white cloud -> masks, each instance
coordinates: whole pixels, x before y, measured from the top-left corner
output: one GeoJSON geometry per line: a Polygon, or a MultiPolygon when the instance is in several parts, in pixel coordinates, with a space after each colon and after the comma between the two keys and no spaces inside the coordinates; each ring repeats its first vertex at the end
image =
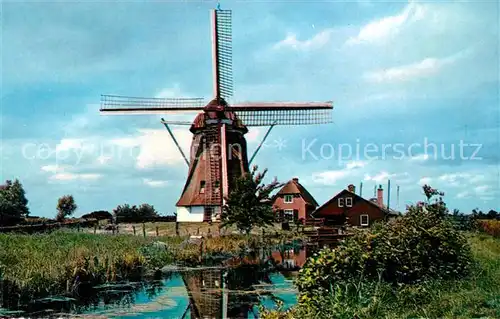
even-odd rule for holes
{"type": "Polygon", "coordinates": [[[383,171],[375,175],[373,175],[365,174],[364,179],[366,181],[374,181],[378,183],[380,183],[388,180],[391,178],[396,176],[396,174],[389,174],[388,172],[384,171],[383,171]]]}
{"type": "MultiPolygon", "coordinates": [[[[136,157],[136,167],[141,169],[159,166],[165,166],[178,164],[184,162],[183,158],[169,134],[167,130],[155,129],[138,129],[140,135],[135,137],[112,140],[109,142],[125,147],[133,148],[138,147],[138,154],[136,157]]],[[[190,146],[192,138],[192,134],[188,130],[174,129],[173,132],[185,155],[189,157],[190,152],[186,152],[190,146]]]]}
{"type": "Polygon", "coordinates": [[[250,128],[249,127],[249,131],[245,136],[245,137],[248,143],[252,143],[257,141],[261,132],[262,131],[258,128],[254,127],[250,128]]]}
{"type": "Polygon", "coordinates": [[[419,154],[421,155],[417,155],[410,158],[410,160],[415,161],[425,161],[429,159],[429,155],[427,154],[419,154]]]}
{"type": "Polygon", "coordinates": [[[456,195],[456,198],[472,198],[474,197],[484,201],[490,201],[494,199],[495,197],[495,192],[490,185],[480,185],[471,189],[462,191],[456,195]]]}
{"type": "Polygon", "coordinates": [[[313,173],[312,176],[313,182],[316,183],[325,185],[334,184],[338,181],[342,179],[343,179],[349,175],[349,170],[331,170],[333,171],[328,171],[317,173],[313,173]]]}
{"type": "Polygon", "coordinates": [[[167,181],[161,180],[155,180],[147,178],[144,178],[143,181],[144,184],[154,188],[158,187],[162,187],[167,185],[168,183],[167,181]]]}
{"type": "Polygon", "coordinates": [[[471,184],[475,184],[477,183],[485,180],[485,176],[480,174],[475,174],[462,172],[460,173],[444,174],[438,177],[439,180],[446,183],[450,186],[455,187],[465,187],[471,184]]]}
{"type": "Polygon", "coordinates": [[[160,90],[155,96],[157,98],[172,98],[189,97],[182,94],[184,94],[180,88],[180,87],[179,83],[175,83],[172,87],[165,88],[160,90]]]}
{"type": "Polygon", "coordinates": [[[314,183],[326,185],[334,184],[338,181],[346,178],[347,177],[351,177],[356,174],[357,169],[365,167],[369,163],[364,161],[353,161],[346,163],[345,168],[341,170],[333,170],[315,173],[312,174],[312,178],[314,183]]]}
{"type": "Polygon", "coordinates": [[[41,170],[45,172],[55,173],[59,171],[61,171],[64,169],[59,165],[46,165],[41,167],[41,170]]]}
{"type": "Polygon", "coordinates": [[[445,64],[445,60],[441,60],[434,58],[427,58],[419,62],[402,66],[385,69],[369,72],[364,75],[365,81],[381,83],[379,82],[399,81],[403,81],[408,80],[414,78],[428,76],[434,74],[445,64]]]}
{"type": "Polygon", "coordinates": [[[488,185],[481,185],[476,187],[475,186],[474,191],[478,194],[486,192],[492,188],[488,185]]]}
{"type": "Polygon", "coordinates": [[[432,178],[428,177],[424,177],[420,179],[418,183],[420,185],[430,184],[432,180],[432,178]]]}
{"type": "Polygon", "coordinates": [[[358,168],[362,168],[366,166],[367,164],[367,162],[363,161],[352,161],[348,163],[347,162],[346,167],[348,170],[358,168]]]}
{"type": "Polygon", "coordinates": [[[297,35],[294,33],[288,33],[286,37],[282,40],[275,44],[273,47],[275,50],[285,48],[292,48],[292,49],[305,51],[309,50],[318,49],[322,47],[328,43],[331,37],[333,29],[326,29],[314,35],[314,36],[309,39],[301,41],[297,39],[297,35]]]}
{"type": "Polygon", "coordinates": [[[49,177],[49,181],[74,181],[72,180],[90,181],[99,179],[103,176],[101,174],[91,173],[79,173],[67,171],[71,168],[66,166],[56,165],[46,165],[39,168],[44,172],[53,173],[49,177]]]}
{"type": "Polygon", "coordinates": [[[56,146],[56,151],[59,152],[66,152],[72,150],[80,150],[84,151],[93,150],[95,146],[96,145],[90,144],[89,144],[87,139],[81,138],[63,138],[56,146]]]}
{"type": "Polygon", "coordinates": [[[425,16],[425,9],[423,6],[411,1],[400,14],[389,16],[371,22],[361,28],[357,36],[349,38],[346,43],[348,45],[353,45],[363,43],[378,43],[399,33],[405,24],[420,20],[425,16]]]}
{"type": "Polygon", "coordinates": [[[470,192],[468,191],[464,191],[459,193],[456,195],[456,198],[467,198],[471,196],[470,192]]]}
{"type": "Polygon", "coordinates": [[[96,174],[88,173],[84,174],[64,172],[60,172],[62,173],[57,173],[49,177],[50,180],[61,181],[82,180],[96,180],[101,178],[103,176],[100,174],[96,174]]]}

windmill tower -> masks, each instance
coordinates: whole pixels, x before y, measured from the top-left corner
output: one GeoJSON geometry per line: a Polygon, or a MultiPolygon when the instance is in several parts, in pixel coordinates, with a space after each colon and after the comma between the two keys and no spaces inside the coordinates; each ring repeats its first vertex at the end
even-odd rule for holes
{"type": "Polygon", "coordinates": [[[177,205],[177,220],[181,222],[217,220],[230,190],[236,179],[249,171],[249,165],[261,147],[274,125],[298,125],[330,123],[331,119],[332,102],[256,102],[228,104],[227,100],[232,97],[232,43],[231,10],[211,10],[212,51],[213,57],[213,99],[207,103],[201,98],[143,98],[109,95],[102,95],[100,113],[104,115],[138,115],[169,114],[193,112],[198,113],[193,122],[167,121],[162,118],[162,122],[165,126],[189,168],[186,182],[177,205]],[[269,126],[268,131],[250,159],[247,158],[247,147],[244,135],[248,132],[248,126],[269,126]],[[169,125],[190,125],[190,130],[193,134],[189,160],[185,155],[179,145],[169,125]]]}

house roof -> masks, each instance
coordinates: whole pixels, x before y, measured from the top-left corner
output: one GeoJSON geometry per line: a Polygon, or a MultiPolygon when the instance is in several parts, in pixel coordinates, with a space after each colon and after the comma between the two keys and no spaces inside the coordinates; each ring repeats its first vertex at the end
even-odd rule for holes
{"type": "Polygon", "coordinates": [[[298,182],[298,179],[293,179],[289,181],[278,191],[275,196],[283,195],[288,194],[300,194],[307,204],[317,207],[319,205],[312,195],[308,192],[306,188],[298,182]]]}
{"type": "Polygon", "coordinates": [[[382,206],[378,205],[378,203],[372,199],[368,200],[346,189],[344,189],[332,198],[319,207],[313,212],[310,214],[313,216],[319,211],[323,209],[324,207],[328,205],[341,196],[347,193],[351,194],[352,195],[356,198],[368,203],[383,211],[385,214],[394,215],[399,215],[399,212],[395,211],[391,209],[388,210],[386,206],[384,205],[382,206]]]}

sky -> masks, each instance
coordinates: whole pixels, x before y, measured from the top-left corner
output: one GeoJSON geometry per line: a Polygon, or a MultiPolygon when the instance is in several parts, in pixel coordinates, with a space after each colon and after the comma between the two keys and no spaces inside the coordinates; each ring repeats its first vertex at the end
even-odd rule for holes
{"type": "MultiPolygon", "coordinates": [[[[390,207],[403,210],[406,205],[423,199],[422,185],[426,183],[444,192],[448,206],[462,211],[500,209],[499,5],[497,1],[248,1],[221,1],[221,9],[233,9],[233,55],[234,95],[230,102],[259,101],[334,101],[333,124],[275,127],[252,164],[268,169],[267,182],[275,177],[283,183],[296,176],[321,205],[351,183],[362,189],[362,197],[372,197],[374,185],[383,185],[387,196],[388,179],[391,183],[390,207]]],[[[111,210],[121,204],[151,203],[163,215],[173,213],[187,174],[187,167],[157,115],[139,116],[104,116],[99,113],[100,94],[157,97],[212,97],[212,76],[209,10],[216,7],[216,1],[80,1],[3,1],[1,28],[1,114],[0,177],[2,181],[18,178],[24,185],[31,215],[55,217],[57,198],[72,193],[78,206],[75,217],[96,210],[111,210]]],[[[267,131],[267,127],[252,127],[246,137],[251,155],[267,131]]],[[[187,126],[175,126],[174,133],[188,155],[192,135],[187,126]]]]}

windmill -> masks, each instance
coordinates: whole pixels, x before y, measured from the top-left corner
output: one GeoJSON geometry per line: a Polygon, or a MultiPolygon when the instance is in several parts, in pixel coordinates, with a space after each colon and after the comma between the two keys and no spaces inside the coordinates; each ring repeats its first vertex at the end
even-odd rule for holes
{"type": "Polygon", "coordinates": [[[272,129],[276,125],[298,125],[330,123],[331,119],[332,102],[255,102],[232,104],[227,102],[232,96],[233,89],[232,66],[232,43],[231,10],[218,10],[211,10],[212,51],[213,63],[213,99],[207,103],[203,98],[145,98],[110,95],[102,95],[100,113],[104,115],[140,115],[171,114],[193,112],[198,113],[193,122],[173,121],[161,120],[188,166],[188,176],[177,206],[177,221],[206,221],[218,219],[227,196],[236,179],[249,171],[249,165],[255,157],[272,129]],[[269,126],[268,130],[249,161],[247,155],[247,147],[245,137],[249,126],[269,126]],[[189,158],[183,153],[169,125],[190,125],[190,130],[193,134],[189,158]]]}

